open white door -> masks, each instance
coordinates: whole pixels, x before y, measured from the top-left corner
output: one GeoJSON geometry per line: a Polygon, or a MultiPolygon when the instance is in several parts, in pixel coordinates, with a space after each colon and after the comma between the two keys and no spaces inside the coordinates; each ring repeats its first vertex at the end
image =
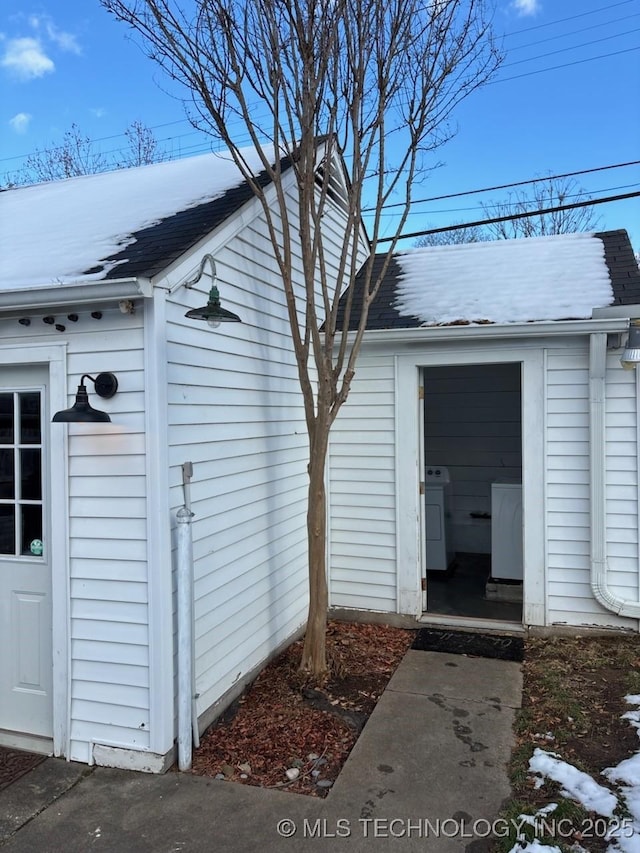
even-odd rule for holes
{"type": "Polygon", "coordinates": [[[47,455],[43,440],[48,433],[47,376],[46,368],[2,366],[0,371],[0,736],[6,743],[12,735],[51,739],[53,731],[52,680],[53,665],[52,658],[51,558],[48,540],[47,455]]]}

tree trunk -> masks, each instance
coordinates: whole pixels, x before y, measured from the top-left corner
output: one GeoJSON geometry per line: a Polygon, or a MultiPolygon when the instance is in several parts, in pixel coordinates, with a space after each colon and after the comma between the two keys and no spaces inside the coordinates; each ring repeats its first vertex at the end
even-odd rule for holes
{"type": "Polygon", "coordinates": [[[310,442],[309,482],[307,518],[309,587],[310,595],[308,618],[300,669],[320,678],[327,670],[326,651],[326,629],[328,605],[328,595],[326,571],[326,522],[325,467],[328,443],[329,423],[315,421],[314,440],[310,442]]]}

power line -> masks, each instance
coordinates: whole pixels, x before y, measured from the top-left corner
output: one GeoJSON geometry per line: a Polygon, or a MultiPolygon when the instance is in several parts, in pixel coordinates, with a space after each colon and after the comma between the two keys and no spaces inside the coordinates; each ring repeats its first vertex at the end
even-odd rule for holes
{"type": "Polygon", "coordinates": [[[509,77],[492,80],[485,84],[486,86],[517,79],[549,71],[556,70],[601,59],[636,51],[640,49],[640,45],[635,47],[597,56],[575,61],[552,67],[540,69],[509,77]]]}
{"type": "MultiPolygon", "coordinates": [[[[613,169],[636,165],[640,165],[640,160],[614,164],[555,175],[542,177],[467,191],[448,194],[422,199],[416,200],[412,203],[417,204],[443,200],[505,189],[532,184],[544,181],[550,181],[613,169]]],[[[385,209],[405,206],[405,202],[399,202],[393,204],[385,205],[385,209]]],[[[377,208],[365,208],[363,212],[371,212],[377,208]]]]}
{"type": "Polygon", "coordinates": [[[505,33],[505,37],[508,37],[535,30],[587,16],[603,11],[608,11],[613,8],[635,2],[635,0],[621,0],[621,2],[606,5],[606,6],[595,9],[565,18],[552,21],[542,24],[507,33],[505,33]]]}
{"type": "MultiPolygon", "coordinates": [[[[591,199],[597,198],[597,193],[604,193],[639,187],[640,183],[639,182],[594,190],[583,190],[579,192],[565,195],[559,200],[567,202],[572,199],[586,198],[591,199]]],[[[445,214],[458,214],[478,210],[477,206],[471,207],[439,209],[431,209],[426,213],[422,211],[413,211],[409,214],[412,218],[438,215],[445,214]]],[[[511,202],[491,202],[487,203],[481,203],[481,207],[486,214],[510,207],[511,202]]],[[[542,203],[546,200],[533,198],[534,199],[516,199],[513,204],[528,206],[542,203]]],[[[381,218],[388,220],[397,215],[382,208],[381,218]]],[[[553,200],[551,196],[549,203],[553,200]]]]}
{"type": "Polygon", "coordinates": [[[635,18],[640,16],[639,12],[589,26],[552,36],[522,45],[519,45],[509,48],[509,53],[525,49],[556,40],[565,38],[595,29],[600,29],[603,27],[635,18]]]}
{"type": "Polygon", "coordinates": [[[619,33],[571,46],[563,48],[543,54],[519,60],[501,65],[501,68],[511,67],[520,64],[533,61],[573,50],[579,49],[606,41],[619,38],[638,32],[640,28],[625,31],[624,33],[619,33]]]}
{"type": "MultiPolygon", "coordinates": [[[[604,198],[573,203],[569,205],[561,205],[532,211],[528,211],[448,226],[424,230],[401,235],[398,239],[407,239],[432,234],[441,233],[508,221],[563,211],[633,198],[640,197],[640,191],[633,192],[604,198]]],[[[377,239],[378,243],[392,242],[396,237],[383,237],[377,239]]]]}

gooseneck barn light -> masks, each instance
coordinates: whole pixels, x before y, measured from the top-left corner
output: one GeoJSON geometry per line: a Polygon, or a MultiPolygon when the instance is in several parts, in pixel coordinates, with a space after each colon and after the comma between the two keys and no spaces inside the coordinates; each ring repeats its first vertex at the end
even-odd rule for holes
{"type": "Polygon", "coordinates": [[[640,362],[640,325],[635,321],[631,321],[629,329],[628,339],[623,353],[620,360],[624,369],[631,370],[637,367],[640,362]]]}
{"type": "Polygon", "coordinates": [[[215,261],[211,254],[205,254],[201,261],[198,273],[193,279],[185,283],[185,288],[190,288],[199,281],[203,274],[205,264],[209,261],[211,268],[211,287],[206,305],[199,308],[192,309],[186,312],[185,316],[190,319],[194,319],[205,320],[211,328],[216,328],[223,322],[242,322],[239,316],[221,307],[219,292],[215,285],[216,271],[216,266],[215,261]]]}
{"type": "Polygon", "coordinates": [[[99,373],[95,379],[87,374],[82,375],[77,391],[74,405],[68,409],[59,411],[52,418],[52,422],[81,423],[104,423],[111,422],[110,416],[105,412],[93,408],[89,403],[87,390],[84,382],[86,378],[93,382],[95,391],[100,397],[108,399],[114,396],[118,388],[118,382],[116,376],[112,373],[99,373]]]}

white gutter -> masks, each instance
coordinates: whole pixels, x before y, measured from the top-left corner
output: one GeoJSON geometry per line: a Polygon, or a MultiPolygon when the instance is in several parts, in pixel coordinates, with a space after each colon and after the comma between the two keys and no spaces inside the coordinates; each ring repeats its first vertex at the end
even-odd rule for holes
{"type": "Polygon", "coordinates": [[[19,310],[51,309],[65,305],[97,304],[106,301],[146,297],[151,296],[151,281],[143,278],[125,278],[127,279],[104,280],[52,286],[0,291],[0,311],[19,310]]]}
{"type": "Polygon", "coordinates": [[[640,601],[636,602],[619,597],[610,590],[607,584],[606,521],[606,435],[605,412],[606,390],[606,332],[600,331],[590,335],[589,381],[590,409],[589,417],[590,429],[590,488],[591,528],[591,587],[596,600],[608,610],[621,616],[640,619],[640,601]]]}
{"type": "MultiPolygon", "coordinates": [[[[595,332],[613,333],[626,331],[628,327],[628,317],[611,317],[607,318],[561,321],[547,321],[526,323],[441,326],[434,327],[428,326],[404,329],[370,330],[365,332],[362,344],[403,343],[414,343],[427,344],[435,342],[504,339],[514,339],[548,337],[575,335],[589,335],[595,332]]],[[[354,330],[348,333],[348,342],[352,342],[356,334],[354,330]]]]}

